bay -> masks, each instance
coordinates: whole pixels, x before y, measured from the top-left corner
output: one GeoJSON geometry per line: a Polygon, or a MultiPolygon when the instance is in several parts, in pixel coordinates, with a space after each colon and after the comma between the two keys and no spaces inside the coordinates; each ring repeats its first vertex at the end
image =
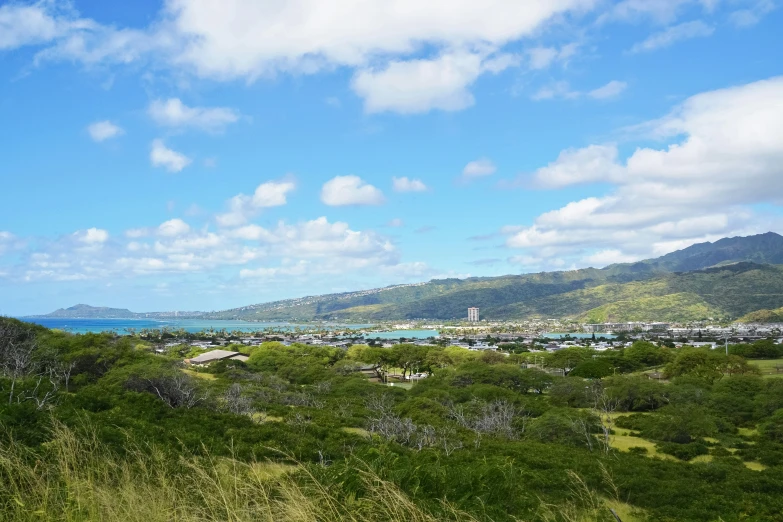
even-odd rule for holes
{"type": "Polygon", "coordinates": [[[327,330],[338,328],[371,328],[373,324],[305,324],[219,320],[185,319],[156,320],[143,318],[139,319],[97,319],[51,318],[41,317],[39,318],[20,318],[25,321],[35,323],[53,329],[58,329],[74,333],[85,333],[114,332],[121,334],[127,333],[127,329],[160,329],[164,328],[175,329],[183,329],[190,333],[197,333],[209,329],[248,332],[253,332],[269,328],[273,328],[288,331],[298,328],[310,330],[321,328],[327,330]]]}

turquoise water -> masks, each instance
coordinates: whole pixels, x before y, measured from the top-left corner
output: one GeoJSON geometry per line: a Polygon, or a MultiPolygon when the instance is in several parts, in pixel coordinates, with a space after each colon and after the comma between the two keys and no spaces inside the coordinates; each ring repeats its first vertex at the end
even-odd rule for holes
{"type": "Polygon", "coordinates": [[[426,339],[430,337],[435,337],[436,339],[439,335],[437,330],[394,330],[396,331],[376,332],[369,332],[365,334],[365,339],[396,339],[400,338],[415,339],[426,339]]]}
{"type": "MultiPolygon", "coordinates": [[[[317,324],[269,323],[221,320],[184,319],[158,320],[146,319],[73,319],[51,318],[24,318],[23,320],[39,324],[54,329],[59,329],[75,333],[95,333],[107,331],[113,331],[119,334],[126,334],[128,329],[160,329],[164,328],[175,329],[181,328],[190,333],[195,333],[210,329],[249,332],[253,332],[269,328],[274,328],[282,330],[293,330],[297,328],[308,329],[318,328],[317,324]]],[[[367,328],[374,325],[367,324],[341,325],[335,324],[323,325],[324,330],[337,327],[350,328],[367,328]]]]}
{"type": "MultiPolygon", "coordinates": [[[[552,339],[559,339],[564,337],[568,335],[572,338],[579,339],[588,339],[592,338],[593,334],[591,333],[544,333],[539,336],[544,337],[552,339]]],[[[612,334],[596,333],[596,338],[605,337],[603,338],[610,339],[617,337],[612,334]]]]}

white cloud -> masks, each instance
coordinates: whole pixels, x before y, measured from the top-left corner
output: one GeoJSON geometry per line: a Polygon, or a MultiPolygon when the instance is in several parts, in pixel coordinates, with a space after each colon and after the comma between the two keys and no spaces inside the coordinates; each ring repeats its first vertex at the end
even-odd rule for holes
{"type": "Polygon", "coordinates": [[[697,20],[676,25],[668,28],[660,32],[652,34],[645,40],[634,45],[630,51],[631,53],[646,52],[669,46],[681,41],[689,39],[709,36],[714,32],[714,28],[701,21],[697,20]]]}
{"type": "Polygon", "coordinates": [[[531,99],[535,101],[548,100],[558,98],[572,99],[581,96],[580,92],[572,90],[568,82],[562,81],[558,81],[546,86],[542,87],[531,96],[531,99]]]}
{"type": "Polygon", "coordinates": [[[745,9],[740,9],[731,13],[729,17],[730,22],[737,27],[744,28],[750,27],[756,24],[767,14],[776,9],[776,3],[772,0],[755,0],[749,8],[745,9]]]}
{"type": "Polygon", "coordinates": [[[614,97],[623,92],[627,88],[627,83],[621,81],[613,80],[602,86],[586,92],[572,89],[569,83],[565,81],[559,81],[543,86],[530,96],[533,101],[538,101],[558,99],[576,99],[585,96],[595,99],[606,99],[614,97]]]}
{"type": "Polygon", "coordinates": [[[604,99],[616,97],[627,88],[627,83],[620,81],[614,80],[609,82],[605,85],[589,92],[588,96],[595,99],[604,99]]]}
{"type": "Polygon", "coordinates": [[[180,219],[172,219],[161,224],[158,228],[158,235],[166,237],[176,237],[184,235],[190,232],[190,227],[187,223],[180,219]]]}
{"type": "Polygon", "coordinates": [[[579,183],[588,183],[596,181],[620,181],[624,170],[617,164],[618,152],[614,145],[591,145],[582,149],[567,149],[561,152],[556,160],[545,167],[539,168],[534,175],[534,179],[537,185],[548,188],[556,188],[579,183]]]}
{"type": "Polygon", "coordinates": [[[428,190],[427,186],[419,179],[410,179],[407,177],[393,177],[393,187],[394,191],[399,192],[422,192],[428,190]]]}
{"type": "Polygon", "coordinates": [[[75,20],[67,16],[55,16],[47,10],[52,5],[44,2],[39,2],[33,5],[24,5],[16,3],[10,3],[0,6],[0,50],[12,49],[27,45],[33,45],[49,42],[71,31],[87,28],[91,26],[91,21],[75,20]]]}
{"type": "Polygon", "coordinates": [[[0,232],[0,254],[7,247],[19,251],[21,258],[16,264],[0,265],[5,277],[20,281],[68,281],[106,279],[112,280],[157,274],[185,274],[211,271],[218,282],[222,273],[216,270],[234,267],[229,273],[251,279],[274,277],[278,279],[288,277],[287,284],[298,284],[306,280],[316,282],[319,274],[340,275],[352,278],[386,276],[405,271],[417,263],[400,264],[400,254],[389,239],[375,232],[351,229],[345,222],[331,222],[324,217],[311,220],[297,223],[281,221],[269,229],[253,224],[211,232],[206,229],[196,230],[182,220],[172,219],[156,227],[130,229],[124,238],[110,239],[107,230],[96,228],[82,230],[56,240],[38,240],[31,250],[25,250],[26,245],[8,232],[0,232]]]}
{"type": "Polygon", "coordinates": [[[559,49],[552,47],[534,47],[527,51],[529,69],[538,70],[546,69],[556,61],[565,62],[575,54],[579,46],[577,43],[572,43],[563,46],[559,49]]]}
{"type": "Polygon", "coordinates": [[[400,218],[392,218],[387,224],[388,227],[397,228],[404,226],[404,221],[400,218]]]}
{"type": "Polygon", "coordinates": [[[498,47],[531,34],[554,16],[593,7],[593,0],[534,0],[516,4],[501,0],[488,0],[479,4],[469,0],[456,0],[448,3],[389,0],[385,2],[356,2],[348,0],[336,0],[325,4],[316,0],[295,0],[283,6],[246,0],[225,0],[218,9],[207,0],[171,0],[167,6],[178,32],[191,37],[178,59],[193,66],[200,75],[220,78],[233,77],[253,78],[278,71],[313,71],[330,65],[362,67],[376,57],[409,55],[428,45],[446,48],[464,48],[482,46],[498,47]]]}
{"type": "Polygon", "coordinates": [[[232,109],[223,107],[210,108],[202,107],[189,107],[183,104],[179,98],[171,98],[167,100],[153,100],[148,107],[148,114],[158,125],[177,128],[191,127],[212,132],[220,132],[228,125],[239,120],[239,113],[232,109]]]}
{"type": "Polygon", "coordinates": [[[134,229],[129,229],[125,231],[125,236],[129,238],[140,238],[148,236],[150,233],[148,229],[144,228],[132,228],[134,229]]]}
{"type": "Polygon", "coordinates": [[[585,256],[585,261],[589,264],[601,267],[613,264],[622,263],[628,263],[638,261],[639,257],[637,256],[625,254],[621,251],[617,249],[606,249],[594,253],[586,257],[585,256]]]}
{"type": "Polygon", "coordinates": [[[17,239],[15,235],[9,232],[0,230],[0,256],[4,255],[7,251],[15,250],[23,247],[24,246],[23,242],[17,239]]]}
{"type": "Polygon", "coordinates": [[[557,58],[558,52],[556,48],[538,47],[529,50],[528,53],[530,61],[530,68],[535,69],[543,69],[548,68],[553,61],[557,58]]]}
{"type": "Polygon", "coordinates": [[[87,244],[100,244],[104,243],[108,240],[109,236],[108,232],[106,230],[95,228],[94,227],[84,231],[76,232],[74,235],[78,241],[87,244]]]}
{"type": "MultiPolygon", "coordinates": [[[[55,2],[43,2],[25,10],[16,6],[4,7],[0,19],[0,46],[45,45],[36,55],[36,64],[51,60],[66,60],[91,65],[111,63],[151,62],[154,66],[173,67],[206,78],[221,80],[244,79],[250,81],[280,73],[307,74],[344,67],[354,70],[353,88],[364,99],[367,112],[397,111],[411,114],[436,109],[449,111],[462,109],[475,103],[468,87],[483,73],[497,73],[520,62],[519,58],[501,53],[503,46],[540,32],[547,23],[559,23],[568,16],[580,16],[594,7],[599,0],[531,0],[513,5],[504,0],[488,0],[479,4],[471,0],[456,0],[448,3],[401,0],[357,3],[353,0],[334,0],[326,4],[317,0],[294,0],[284,5],[253,0],[226,0],[217,7],[213,0],[166,0],[158,16],[144,29],[117,28],[79,17],[75,10],[55,9],[55,2]]],[[[157,107],[167,122],[169,113],[189,114],[170,100],[157,107]]],[[[237,114],[224,112],[211,114],[224,122],[237,114]]],[[[560,52],[565,57],[574,49],[566,45],[560,52]]]]}
{"type": "Polygon", "coordinates": [[[124,134],[124,130],[120,127],[107,120],[92,123],[87,128],[88,132],[93,140],[99,142],[124,134]]]}
{"type": "Polygon", "coordinates": [[[781,204],[783,191],[783,76],[745,85],[708,92],[691,97],[666,116],[645,125],[654,137],[667,140],[668,145],[661,148],[637,148],[623,163],[613,145],[593,145],[583,149],[563,151],[556,161],[536,173],[536,180],[545,185],[559,187],[579,183],[604,181],[617,187],[605,196],[584,198],[538,216],[531,226],[506,229],[508,247],[533,249],[539,256],[581,256],[581,263],[603,259],[594,257],[603,251],[616,251],[613,259],[650,257],[699,241],[713,240],[724,236],[763,232],[771,229],[770,222],[752,212],[750,205],[765,203],[781,204]]]}
{"type": "Polygon", "coordinates": [[[490,160],[486,158],[481,158],[477,160],[472,161],[465,165],[462,172],[462,179],[467,180],[476,178],[489,176],[495,173],[497,169],[494,163],[490,160]]]}
{"type": "Polygon", "coordinates": [[[150,157],[151,164],[156,167],[163,167],[170,172],[179,172],[189,165],[192,160],[183,154],[180,153],[166,147],[162,140],[157,139],[152,142],[150,157]]]}
{"type": "Polygon", "coordinates": [[[331,206],[366,205],[379,205],[384,203],[385,199],[382,192],[374,186],[368,184],[357,176],[351,175],[345,176],[338,176],[328,181],[323,185],[321,193],[321,199],[324,204],[331,206]]]}
{"type": "Polygon", "coordinates": [[[287,204],[287,195],[296,188],[296,183],[291,178],[277,181],[270,181],[262,183],[258,186],[252,196],[239,194],[228,201],[229,212],[217,215],[216,219],[219,225],[225,227],[230,227],[242,225],[264,208],[276,207],[287,204]]]}
{"type": "Polygon", "coordinates": [[[696,4],[701,6],[703,10],[708,13],[712,11],[719,0],[622,0],[611,7],[600,19],[605,20],[626,21],[635,22],[641,19],[650,19],[659,23],[669,23],[674,20],[691,5],[696,4]]]}
{"type": "MultiPolygon", "coordinates": [[[[365,110],[370,113],[389,111],[404,113],[421,113],[436,109],[447,111],[461,110],[474,104],[474,98],[467,88],[487,69],[482,63],[483,57],[476,53],[455,53],[442,55],[435,59],[425,59],[401,61],[393,61],[381,70],[361,70],[355,76],[352,82],[352,89],[365,100],[365,110]]],[[[503,62],[491,62],[499,72],[503,67],[503,62]]]]}

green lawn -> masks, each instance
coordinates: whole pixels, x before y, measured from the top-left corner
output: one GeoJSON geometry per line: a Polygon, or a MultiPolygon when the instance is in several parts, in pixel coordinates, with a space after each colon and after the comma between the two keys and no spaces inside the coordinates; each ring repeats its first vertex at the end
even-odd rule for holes
{"type": "Polygon", "coordinates": [[[783,378],[783,371],[778,372],[777,369],[779,367],[783,370],[783,359],[773,359],[771,360],[748,360],[749,363],[759,368],[763,376],[769,378],[783,378]]]}

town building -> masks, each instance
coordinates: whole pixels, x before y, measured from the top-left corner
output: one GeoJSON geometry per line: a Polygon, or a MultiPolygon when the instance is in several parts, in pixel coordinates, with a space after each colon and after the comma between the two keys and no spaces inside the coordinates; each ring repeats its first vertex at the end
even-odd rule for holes
{"type": "Polygon", "coordinates": [[[477,307],[470,307],[472,308],[468,308],[468,321],[471,322],[479,322],[479,308],[477,307]]]}
{"type": "Polygon", "coordinates": [[[245,362],[249,359],[247,356],[237,352],[222,350],[214,350],[200,355],[191,359],[187,359],[183,362],[187,364],[196,365],[207,365],[213,362],[224,360],[235,360],[245,362]]]}

